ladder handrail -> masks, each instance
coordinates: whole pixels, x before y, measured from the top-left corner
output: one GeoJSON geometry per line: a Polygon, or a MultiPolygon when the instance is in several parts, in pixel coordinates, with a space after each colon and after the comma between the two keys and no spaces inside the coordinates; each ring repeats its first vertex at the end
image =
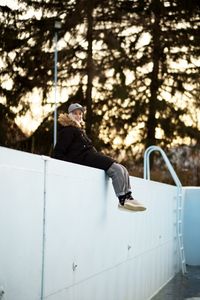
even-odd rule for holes
{"type": "Polygon", "coordinates": [[[177,233],[179,245],[180,257],[181,261],[182,273],[185,274],[186,272],[186,266],[184,250],[183,241],[182,227],[182,223],[183,215],[182,217],[183,203],[183,194],[182,185],[176,173],[167,156],[163,150],[159,147],[154,145],[152,145],[145,150],[144,157],[144,179],[150,180],[150,154],[154,151],[159,151],[161,155],[177,187],[177,233]]]}
{"type": "Polygon", "coordinates": [[[148,147],[145,152],[144,157],[144,179],[150,179],[150,162],[149,158],[151,153],[154,151],[158,151],[161,153],[162,157],[165,162],[172,177],[177,187],[181,188],[182,190],[182,185],[177,175],[174,170],[174,169],[169,160],[167,156],[163,150],[160,147],[156,146],[153,145],[153,146],[148,147]]]}

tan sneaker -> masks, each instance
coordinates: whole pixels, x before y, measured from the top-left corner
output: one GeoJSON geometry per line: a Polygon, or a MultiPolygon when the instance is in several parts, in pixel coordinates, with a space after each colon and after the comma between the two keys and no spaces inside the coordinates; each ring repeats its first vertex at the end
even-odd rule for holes
{"type": "Polygon", "coordinates": [[[142,204],[137,201],[138,200],[132,199],[126,199],[124,203],[124,207],[127,209],[135,211],[142,211],[146,210],[146,207],[142,204]]]}
{"type": "Polygon", "coordinates": [[[145,211],[146,209],[147,208],[136,200],[131,197],[130,199],[126,199],[124,203],[124,205],[123,205],[119,203],[118,207],[121,209],[123,209],[135,211],[145,211]]]}

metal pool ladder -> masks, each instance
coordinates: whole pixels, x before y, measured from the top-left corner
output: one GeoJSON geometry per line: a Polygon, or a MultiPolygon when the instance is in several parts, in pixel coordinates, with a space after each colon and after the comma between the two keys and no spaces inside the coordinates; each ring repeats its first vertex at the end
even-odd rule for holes
{"type": "Polygon", "coordinates": [[[150,180],[150,154],[155,151],[161,152],[160,153],[173,179],[177,187],[177,232],[179,248],[182,272],[184,275],[186,272],[186,265],[184,249],[183,240],[183,226],[182,222],[183,218],[183,195],[182,186],[180,181],[168,158],[164,151],[159,147],[154,145],[147,148],[144,154],[144,179],[150,180]]]}

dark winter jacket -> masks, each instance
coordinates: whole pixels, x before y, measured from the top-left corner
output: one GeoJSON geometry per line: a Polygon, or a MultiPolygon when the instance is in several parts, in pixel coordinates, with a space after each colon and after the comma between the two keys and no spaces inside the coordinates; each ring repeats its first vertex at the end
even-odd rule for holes
{"type": "Polygon", "coordinates": [[[83,129],[80,128],[77,123],[70,118],[67,114],[62,114],[59,120],[60,128],[58,134],[57,142],[55,146],[54,151],[53,157],[57,159],[88,166],[100,169],[107,170],[111,166],[114,161],[113,159],[100,153],[98,153],[92,144],[91,140],[89,139],[83,129]]]}

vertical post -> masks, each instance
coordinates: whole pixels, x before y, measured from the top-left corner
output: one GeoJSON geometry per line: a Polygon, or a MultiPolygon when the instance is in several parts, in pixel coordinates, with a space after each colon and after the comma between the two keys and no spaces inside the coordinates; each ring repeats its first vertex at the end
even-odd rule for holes
{"type": "Polygon", "coordinates": [[[53,141],[54,147],[57,141],[57,71],[58,53],[57,47],[58,39],[58,29],[62,28],[61,27],[61,23],[58,21],[56,21],[54,27],[55,31],[54,38],[54,137],[53,141]]]}
{"type": "Polygon", "coordinates": [[[54,143],[54,147],[57,141],[57,41],[58,35],[56,30],[55,29],[54,42],[54,143]]]}
{"type": "Polygon", "coordinates": [[[46,186],[47,182],[47,162],[49,159],[49,157],[45,156],[41,156],[44,162],[44,168],[43,193],[43,221],[42,240],[42,257],[41,276],[41,289],[40,300],[44,300],[44,294],[45,286],[44,288],[45,282],[45,255],[46,237],[46,200],[47,190],[46,186]]]}

